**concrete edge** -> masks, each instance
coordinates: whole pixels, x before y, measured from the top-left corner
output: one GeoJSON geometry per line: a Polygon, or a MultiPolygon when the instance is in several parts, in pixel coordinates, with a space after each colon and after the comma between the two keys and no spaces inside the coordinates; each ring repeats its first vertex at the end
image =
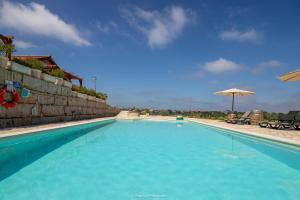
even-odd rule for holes
{"type": "Polygon", "coordinates": [[[79,125],[87,124],[97,122],[112,120],[116,120],[116,117],[103,117],[105,118],[100,118],[84,120],[77,121],[65,122],[54,123],[42,125],[35,125],[26,127],[10,128],[0,130],[0,139],[3,138],[20,135],[26,134],[43,131],[51,130],[61,128],[69,127],[79,125]]]}
{"type": "Polygon", "coordinates": [[[217,125],[213,125],[209,123],[201,122],[189,118],[185,118],[185,120],[190,122],[200,124],[214,128],[222,129],[222,130],[235,132],[236,133],[257,138],[268,140],[279,143],[281,143],[294,146],[298,148],[300,148],[300,141],[290,140],[292,139],[287,139],[279,137],[268,135],[264,135],[260,134],[250,131],[245,131],[237,129],[232,128],[224,127],[217,125]]]}

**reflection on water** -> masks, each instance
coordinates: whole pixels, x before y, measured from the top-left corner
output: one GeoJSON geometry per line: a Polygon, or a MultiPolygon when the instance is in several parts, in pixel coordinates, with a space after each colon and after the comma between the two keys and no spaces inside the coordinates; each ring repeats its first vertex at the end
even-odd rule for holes
{"type": "Polygon", "coordinates": [[[235,149],[238,144],[241,143],[253,148],[254,149],[279,161],[299,171],[300,171],[300,151],[289,149],[285,147],[281,146],[277,144],[276,145],[265,141],[263,142],[249,137],[236,134],[229,132],[230,131],[217,130],[217,132],[222,134],[228,137],[231,141],[230,146],[231,147],[227,148],[232,150],[227,152],[223,151],[224,155],[230,157],[234,158],[245,157],[255,156],[256,155],[241,152],[239,149],[235,149]]]}
{"type": "Polygon", "coordinates": [[[109,124],[113,123],[113,121],[109,121],[99,122],[76,126],[75,126],[47,131],[44,131],[27,135],[23,135],[14,137],[6,138],[0,140],[0,181],[4,179],[22,168],[38,159],[48,153],[71,141],[92,131],[100,128],[109,124]]]}

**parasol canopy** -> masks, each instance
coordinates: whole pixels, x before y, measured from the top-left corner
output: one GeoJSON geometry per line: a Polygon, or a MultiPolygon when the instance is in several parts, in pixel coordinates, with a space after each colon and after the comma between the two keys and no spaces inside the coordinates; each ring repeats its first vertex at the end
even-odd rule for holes
{"type": "Polygon", "coordinates": [[[249,91],[243,90],[235,88],[231,88],[233,89],[230,89],[222,91],[216,92],[215,95],[224,96],[232,96],[232,111],[234,111],[234,104],[235,96],[246,96],[253,95],[256,93],[249,91]]]}
{"type": "Polygon", "coordinates": [[[278,78],[283,81],[286,82],[295,82],[300,81],[300,69],[293,71],[279,77],[278,78]]]}

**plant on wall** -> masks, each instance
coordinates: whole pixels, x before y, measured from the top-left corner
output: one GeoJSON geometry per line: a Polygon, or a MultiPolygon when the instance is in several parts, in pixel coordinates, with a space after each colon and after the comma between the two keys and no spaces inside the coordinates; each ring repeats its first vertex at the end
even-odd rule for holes
{"type": "Polygon", "coordinates": [[[86,94],[92,96],[94,96],[100,99],[106,100],[108,97],[108,95],[104,93],[95,91],[94,89],[88,89],[87,87],[83,86],[79,87],[81,86],[74,86],[73,84],[72,90],[80,93],[86,94]]]}
{"type": "Polygon", "coordinates": [[[65,78],[65,74],[63,70],[59,69],[52,69],[48,71],[48,74],[59,78],[65,78]]]}

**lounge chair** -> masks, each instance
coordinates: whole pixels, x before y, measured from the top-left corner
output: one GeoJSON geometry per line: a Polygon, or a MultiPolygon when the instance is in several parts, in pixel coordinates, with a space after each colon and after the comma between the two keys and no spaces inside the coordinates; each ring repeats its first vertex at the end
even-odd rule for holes
{"type": "Polygon", "coordinates": [[[226,119],[225,122],[228,123],[232,123],[232,120],[236,120],[234,119],[226,119]]]}
{"type": "Polygon", "coordinates": [[[294,123],[296,119],[295,119],[297,115],[300,111],[289,111],[289,113],[279,116],[279,118],[277,122],[269,122],[268,125],[269,128],[277,129],[284,128],[292,128],[294,127],[294,123]]]}
{"type": "Polygon", "coordinates": [[[267,121],[261,121],[260,123],[259,121],[259,126],[263,128],[265,128],[269,127],[269,122],[267,121]]]}
{"type": "Polygon", "coordinates": [[[226,119],[225,122],[228,123],[232,123],[233,120],[237,120],[239,119],[235,116],[237,116],[237,112],[235,111],[229,111],[227,114],[229,118],[229,116],[234,118],[229,119],[226,119]]]}
{"type": "Polygon", "coordinates": [[[296,120],[293,125],[296,130],[300,130],[300,120],[296,120]]]}
{"type": "Polygon", "coordinates": [[[246,112],[242,115],[240,119],[235,119],[231,120],[231,123],[236,124],[250,124],[251,122],[250,115],[251,117],[251,111],[248,111],[246,112]]]}

